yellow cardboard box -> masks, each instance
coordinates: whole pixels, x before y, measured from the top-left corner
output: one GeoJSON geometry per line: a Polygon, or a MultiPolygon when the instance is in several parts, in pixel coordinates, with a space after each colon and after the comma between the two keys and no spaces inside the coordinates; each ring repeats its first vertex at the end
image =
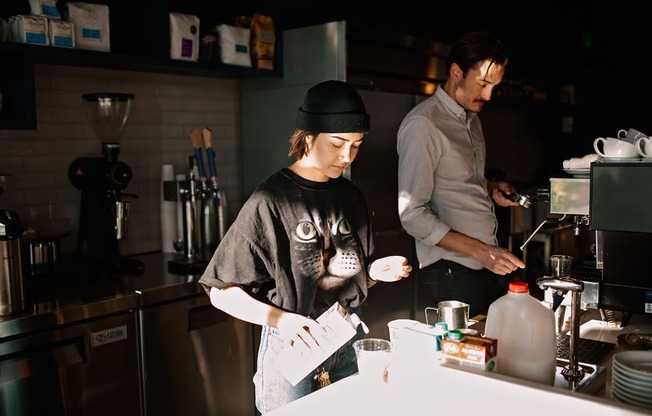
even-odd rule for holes
{"type": "Polygon", "coordinates": [[[483,371],[492,372],[496,372],[497,356],[497,339],[466,335],[460,340],[454,340],[446,338],[442,339],[442,352],[444,360],[448,362],[466,366],[483,371]]]}

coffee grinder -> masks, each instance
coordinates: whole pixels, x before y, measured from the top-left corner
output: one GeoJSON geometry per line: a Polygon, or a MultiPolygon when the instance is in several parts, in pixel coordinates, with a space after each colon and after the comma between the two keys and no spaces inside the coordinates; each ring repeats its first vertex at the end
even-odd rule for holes
{"type": "Polygon", "coordinates": [[[96,133],[102,141],[102,157],[80,157],[72,162],[68,171],[70,183],[82,192],[79,231],[79,248],[83,258],[93,268],[112,273],[122,273],[142,267],[142,262],[120,258],[118,240],[126,237],[129,205],[128,201],[123,200],[123,196],[134,196],[123,192],[133,177],[133,173],[129,166],[118,160],[120,149],[119,140],[123,132],[131,107],[135,95],[120,93],[91,93],[81,95],[85,102],[96,133]]]}

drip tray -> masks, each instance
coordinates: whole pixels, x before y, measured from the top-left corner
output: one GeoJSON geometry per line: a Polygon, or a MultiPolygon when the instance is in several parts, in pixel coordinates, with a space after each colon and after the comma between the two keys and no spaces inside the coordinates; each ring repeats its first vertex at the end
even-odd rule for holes
{"type": "Polygon", "coordinates": [[[557,358],[557,362],[554,387],[566,390],[579,392],[594,395],[596,395],[604,389],[606,381],[606,368],[593,364],[589,364],[580,362],[579,365],[583,370],[584,374],[582,379],[577,381],[569,381],[563,376],[562,371],[569,361],[567,359],[557,358]]]}

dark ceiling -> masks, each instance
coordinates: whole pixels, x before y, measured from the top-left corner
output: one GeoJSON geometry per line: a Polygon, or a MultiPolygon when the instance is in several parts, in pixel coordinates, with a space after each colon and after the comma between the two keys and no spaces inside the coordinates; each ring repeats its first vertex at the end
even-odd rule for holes
{"type": "Polygon", "coordinates": [[[528,2],[462,1],[453,2],[401,0],[388,4],[335,0],[321,2],[292,0],[281,0],[282,28],[288,29],[336,20],[345,20],[364,26],[451,43],[464,32],[481,29],[493,32],[506,43],[510,51],[510,70],[524,76],[531,74],[535,76],[546,75],[556,79],[575,78],[575,72],[596,65],[621,63],[624,57],[634,55],[648,55],[652,45],[652,24],[643,8],[644,2],[635,2],[630,0],[592,1],[580,0],[528,2]]]}

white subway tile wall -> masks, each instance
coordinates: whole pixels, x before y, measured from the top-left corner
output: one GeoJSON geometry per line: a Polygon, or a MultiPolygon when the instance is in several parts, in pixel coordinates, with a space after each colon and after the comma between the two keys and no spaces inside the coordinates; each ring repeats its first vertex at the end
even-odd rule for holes
{"type": "Polygon", "coordinates": [[[82,94],[97,92],[130,93],[136,95],[123,135],[119,140],[120,152],[118,159],[133,169],[133,178],[124,192],[138,197],[126,199],[131,201],[127,238],[120,241],[120,255],[129,255],[161,250],[160,212],[161,164],[173,164],[176,174],[188,174],[188,157],[194,154],[189,136],[192,128],[210,128],[213,132],[213,146],[215,150],[218,182],[226,194],[230,218],[234,218],[242,204],[240,104],[240,80],[39,64],[36,69],[37,130],[0,130],[0,176],[4,190],[0,198],[0,208],[16,211],[24,225],[50,220],[70,219],[71,233],[61,240],[62,255],[71,254],[77,250],[81,192],[71,184],[68,178],[68,169],[72,161],[79,157],[102,157],[102,140],[95,133],[82,94]]]}

